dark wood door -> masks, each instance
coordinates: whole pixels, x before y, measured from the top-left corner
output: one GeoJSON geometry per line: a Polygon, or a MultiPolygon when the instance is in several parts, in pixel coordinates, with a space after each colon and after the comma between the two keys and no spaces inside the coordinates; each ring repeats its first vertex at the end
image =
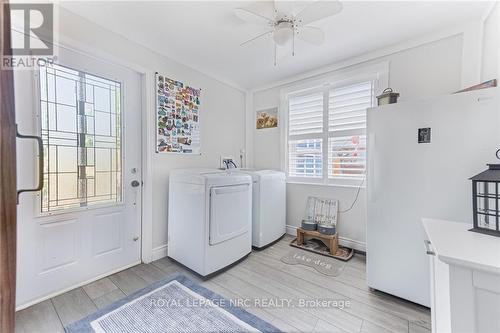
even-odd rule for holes
{"type": "MultiPolygon", "coordinates": [[[[16,134],[14,100],[13,71],[1,68],[0,73],[0,332],[5,333],[14,332],[15,318],[16,267],[16,149],[16,134]]],[[[0,0],[0,19],[2,23],[0,27],[1,55],[11,54],[10,33],[10,12],[8,8],[8,1],[0,0]]]]}

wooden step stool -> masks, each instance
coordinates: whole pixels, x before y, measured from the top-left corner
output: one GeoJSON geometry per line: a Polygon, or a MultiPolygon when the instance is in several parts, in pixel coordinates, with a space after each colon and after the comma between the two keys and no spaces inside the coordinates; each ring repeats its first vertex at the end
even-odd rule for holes
{"type": "Polygon", "coordinates": [[[316,238],[321,240],[325,242],[327,245],[330,251],[330,255],[335,255],[337,251],[338,247],[338,234],[336,233],[333,235],[327,235],[320,233],[317,231],[313,231],[305,230],[301,228],[297,228],[297,245],[303,245],[304,243],[304,239],[307,235],[307,237],[316,238]]]}

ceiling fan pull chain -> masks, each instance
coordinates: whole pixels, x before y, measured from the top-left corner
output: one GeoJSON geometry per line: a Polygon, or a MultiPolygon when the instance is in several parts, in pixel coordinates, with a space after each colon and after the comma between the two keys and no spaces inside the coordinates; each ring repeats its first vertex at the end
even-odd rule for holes
{"type": "Polygon", "coordinates": [[[295,56],[295,25],[292,25],[292,56],[295,56]]]}
{"type": "Polygon", "coordinates": [[[277,46],[275,42],[274,47],[274,66],[278,65],[277,64],[277,46]]]}

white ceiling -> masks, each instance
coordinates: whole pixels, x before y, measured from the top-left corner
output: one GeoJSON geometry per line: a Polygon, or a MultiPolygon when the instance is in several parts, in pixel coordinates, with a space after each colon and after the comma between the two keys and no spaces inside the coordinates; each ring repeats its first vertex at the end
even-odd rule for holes
{"type": "Polygon", "coordinates": [[[158,1],[94,2],[64,2],[62,6],[106,28],[146,47],[189,66],[247,89],[259,87],[304,72],[440,30],[479,18],[489,6],[488,2],[472,1],[343,1],[343,11],[339,14],[311,24],[324,30],[326,34],[326,42],[319,47],[300,41],[296,41],[296,55],[281,59],[276,67],[273,63],[274,47],[269,38],[254,42],[241,47],[240,43],[263,32],[269,28],[244,23],[234,16],[233,10],[237,7],[245,7],[253,5],[251,1],[158,1]]]}

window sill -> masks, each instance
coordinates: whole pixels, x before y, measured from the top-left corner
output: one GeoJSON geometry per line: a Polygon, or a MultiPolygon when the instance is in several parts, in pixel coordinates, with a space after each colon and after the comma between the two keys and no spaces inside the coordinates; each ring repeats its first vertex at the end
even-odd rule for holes
{"type": "Polygon", "coordinates": [[[331,187],[350,188],[356,189],[360,188],[365,189],[367,185],[363,184],[360,186],[361,185],[351,184],[344,184],[326,183],[308,182],[291,180],[287,180],[286,183],[289,184],[297,185],[314,186],[331,187]]]}

